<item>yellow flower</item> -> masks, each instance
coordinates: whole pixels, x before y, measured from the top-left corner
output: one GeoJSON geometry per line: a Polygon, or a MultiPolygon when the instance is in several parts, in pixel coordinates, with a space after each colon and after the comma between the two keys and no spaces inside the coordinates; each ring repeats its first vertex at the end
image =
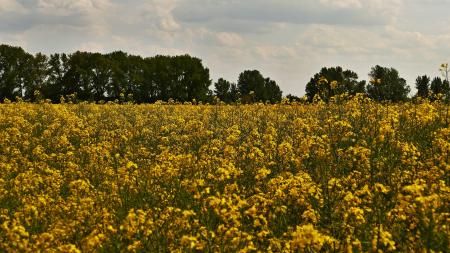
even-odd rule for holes
{"type": "Polygon", "coordinates": [[[336,89],[338,87],[339,83],[337,81],[333,81],[330,83],[331,89],[336,89]]]}

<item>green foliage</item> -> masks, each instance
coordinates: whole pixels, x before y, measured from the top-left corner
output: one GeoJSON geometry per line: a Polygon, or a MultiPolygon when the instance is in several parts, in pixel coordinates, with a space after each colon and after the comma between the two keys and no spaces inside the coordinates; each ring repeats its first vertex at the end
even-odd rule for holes
{"type": "Polygon", "coordinates": [[[268,101],[274,103],[281,101],[282,96],[282,92],[277,83],[269,78],[264,78],[262,74],[257,70],[246,70],[239,75],[238,83],[237,86],[244,102],[248,103],[260,101],[264,102],[268,101]]]}
{"type": "Polygon", "coordinates": [[[0,45],[0,100],[7,98],[11,100],[15,98],[16,96],[21,97],[25,95],[25,91],[26,87],[31,87],[34,85],[32,80],[33,80],[32,71],[34,63],[33,60],[33,56],[25,52],[22,48],[5,45],[0,45]]]}
{"type": "Polygon", "coordinates": [[[291,102],[300,102],[303,100],[299,97],[291,94],[289,94],[286,96],[286,100],[287,99],[291,102]]]}
{"type": "Polygon", "coordinates": [[[214,93],[221,101],[227,102],[231,102],[230,95],[231,83],[228,81],[222,78],[219,78],[217,82],[214,85],[215,88],[214,93]]]}
{"type": "Polygon", "coordinates": [[[272,103],[276,103],[281,101],[282,97],[282,92],[280,88],[276,83],[275,81],[270,79],[271,78],[266,78],[265,81],[265,87],[267,98],[266,96],[266,101],[270,101],[272,103]]]}
{"type": "Polygon", "coordinates": [[[443,80],[439,77],[435,77],[437,78],[434,78],[430,85],[431,97],[433,99],[435,99],[440,96],[443,96],[448,99],[450,98],[450,91],[449,82],[445,80],[443,80]]]}
{"type": "Polygon", "coordinates": [[[349,93],[350,95],[354,95],[358,93],[365,93],[365,81],[358,81],[358,75],[354,72],[350,70],[344,70],[339,65],[338,67],[322,68],[320,72],[315,74],[311,79],[306,86],[306,94],[309,101],[312,101],[316,95],[320,96],[322,100],[327,101],[333,96],[338,95],[345,93],[349,93]]]}
{"type": "MultiPolygon", "coordinates": [[[[209,69],[204,66],[201,59],[189,55],[169,56],[159,55],[145,58],[120,51],[104,54],[78,51],[72,54],[54,54],[47,56],[40,53],[33,56],[19,47],[0,45],[0,101],[20,99],[28,101],[36,101],[48,99],[55,103],[60,102],[62,97],[74,101],[113,101],[146,103],[171,100],[181,102],[201,101],[211,103],[215,94],[222,102],[233,103],[240,101],[244,103],[264,102],[277,103],[282,100],[282,91],[275,81],[262,75],[258,70],[247,70],[239,74],[238,83],[233,83],[221,78],[214,84],[214,92],[209,89],[211,82],[209,69]]],[[[356,73],[350,70],[345,70],[341,67],[324,67],[310,79],[306,86],[306,96],[311,103],[316,96],[327,103],[333,96],[345,94],[353,95],[364,93],[375,101],[389,101],[394,102],[407,101],[410,90],[405,79],[401,78],[397,70],[376,65],[369,73],[370,81],[366,87],[366,81],[359,81],[356,73]]],[[[441,71],[446,79],[435,78],[430,82],[429,76],[419,76],[416,80],[417,97],[428,98],[432,100],[439,99],[450,100],[450,85],[447,80],[449,71],[448,64],[442,64],[441,71]]],[[[298,100],[295,96],[291,100],[298,100]]]]}
{"type": "Polygon", "coordinates": [[[403,101],[407,100],[410,89],[406,84],[406,80],[400,77],[398,71],[393,68],[382,67],[378,65],[374,66],[369,74],[371,81],[367,88],[368,96],[376,101],[387,101],[396,102],[403,101]]]}
{"type": "Polygon", "coordinates": [[[430,84],[430,79],[428,76],[424,75],[425,76],[421,76],[417,77],[416,82],[417,96],[420,97],[424,98],[428,98],[429,94],[430,84]]]}
{"type": "Polygon", "coordinates": [[[209,88],[211,84],[208,68],[204,67],[200,59],[188,55],[174,56],[158,56],[146,58],[130,55],[120,51],[106,54],[83,52],[76,52],[70,55],[62,54],[53,54],[48,57],[42,54],[33,55],[26,53],[22,48],[0,45],[0,100],[8,99],[13,100],[17,97],[33,101],[37,99],[36,94],[40,94],[44,98],[49,99],[54,102],[59,102],[62,96],[74,95],[81,101],[117,101],[131,100],[141,103],[173,99],[181,102],[194,100],[203,101],[210,99],[209,88]]]}

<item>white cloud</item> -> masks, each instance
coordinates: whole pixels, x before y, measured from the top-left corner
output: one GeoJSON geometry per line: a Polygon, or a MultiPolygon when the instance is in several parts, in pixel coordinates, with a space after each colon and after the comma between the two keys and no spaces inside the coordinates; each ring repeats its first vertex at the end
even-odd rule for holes
{"type": "Polygon", "coordinates": [[[244,45],[245,44],[245,40],[239,35],[235,33],[221,32],[220,32],[216,34],[217,41],[218,41],[220,45],[231,47],[240,47],[244,45]]]}
{"type": "Polygon", "coordinates": [[[104,47],[102,43],[94,42],[83,42],[85,43],[81,43],[81,44],[77,49],[81,51],[93,52],[97,52],[104,53],[105,51],[104,47]]]}
{"type": "Polygon", "coordinates": [[[145,41],[135,38],[119,36],[112,36],[109,41],[107,48],[106,47],[104,51],[110,52],[111,51],[119,50],[127,52],[131,54],[140,55],[144,57],[154,56],[158,54],[167,55],[178,55],[185,54],[186,52],[175,47],[166,46],[157,44],[149,43],[145,41]]]}
{"type": "Polygon", "coordinates": [[[45,13],[52,14],[60,14],[65,15],[76,12],[89,13],[101,10],[105,10],[107,8],[111,6],[110,0],[37,0],[37,9],[45,13]]]}
{"type": "Polygon", "coordinates": [[[359,9],[363,6],[360,0],[320,0],[318,2],[325,6],[330,6],[338,8],[355,8],[359,9]]]}
{"type": "Polygon", "coordinates": [[[148,25],[156,25],[160,29],[164,31],[171,32],[176,31],[180,29],[180,25],[174,18],[172,14],[172,10],[177,6],[178,0],[152,0],[147,3],[143,9],[143,15],[146,21],[152,22],[148,25]]]}
{"type": "Polygon", "coordinates": [[[266,45],[262,45],[264,46],[259,46],[255,47],[255,51],[256,55],[257,55],[263,59],[268,60],[280,59],[283,60],[290,60],[297,59],[298,61],[299,53],[299,52],[297,48],[288,46],[280,46],[266,45]]]}
{"type": "Polygon", "coordinates": [[[350,57],[353,55],[372,55],[382,57],[388,56],[391,57],[401,56],[400,60],[412,60],[419,55],[422,57],[429,55],[444,41],[449,41],[443,36],[431,36],[415,31],[414,32],[402,30],[394,26],[386,26],[369,29],[362,27],[339,27],[328,25],[312,25],[307,28],[299,38],[298,45],[306,45],[310,47],[310,50],[314,50],[318,52],[325,50],[339,54],[347,55],[350,57]],[[395,55],[395,52],[400,53],[402,55],[395,55]]]}
{"type": "Polygon", "coordinates": [[[200,57],[210,69],[213,78],[224,77],[233,81],[243,69],[259,69],[266,75],[280,81],[281,88],[288,93],[303,94],[305,82],[323,66],[338,65],[353,69],[365,78],[372,65],[387,64],[397,68],[410,80],[414,80],[416,74],[433,73],[439,63],[450,60],[445,58],[450,55],[450,29],[448,25],[447,8],[450,0],[304,0],[300,1],[282,0],[97,0],[0,0],[0,42],[23,46],[32,52],[43,51],[47,53],[58,52],[72,52],[76,49],[105,52],[120,50],[145,56],[160,54],[189,54],[200,57]]]}
{"type": "Polygon", "coordinates": [[[0,0],[0,13],[4,12],[7,13],[21,13],[25,12],[25,8],[18,2],[15,0],[0,0]]]}
{"type": "Polygon", "coordinates": [[[221,23],[241,21],[235,25],[238,26],[246,22],[253,22],[258,21],[264,24],[281,22],[281,23],[304,24],[329,24],[352,25],[385,25],[395,21],[395,17],[402,12],[404,0],[305,0],[301,1],[279,0],[214,1],[206,0],[185,0],[180,2],[174,10],[174,16],[179,20],[186,23],[200,23],[213,27],[220,28],[221,23]]]}

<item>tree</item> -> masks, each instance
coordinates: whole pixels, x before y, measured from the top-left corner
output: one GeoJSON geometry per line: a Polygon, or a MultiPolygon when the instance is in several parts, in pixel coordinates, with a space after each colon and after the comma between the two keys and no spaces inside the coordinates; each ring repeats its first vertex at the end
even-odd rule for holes
{"type": "Polygon", "coordinates": [[[92,97],[94,101],[98,101],[103,100],[108,97],[107,91],[110,84],[112,80],[112,66],[111,62],[108,58],[103,55],[98,53],[95,53],[90,55],[88,64],[91,87],[92,97]]]}
{"type": "Polygon", "coordinates": [[[372,68],[369,74],[371,81],[367,88],[368,96],[377,101],[389,101],[394,102],[403,101],[407,100],[410,89],[406,84],[406,80],[400,77],[398,72],[396,69],[383,67],[377,65],[372,68]]]}
{"type": "Polygon", "coordinates": [[[450,99],[450,82],[446,80],[443,83],[443,89],[445,97],[447,101],[447,103],[450,99]]]}
{"type": "Polygon", "coordinates": [[[222,78],[219,78],[217,82],[214,85],[214,94],[222,101],[228,103],[231,101],[231,93],[230,95],[231,87],[231,83],[228,81],[222,78]]]}
{"type": "Polygon", "coordinates": [[[417,77],[416,82],[417,96],[420,97],[424,98],[428,98],[430,86],[430,79],[428,76],[425,75],[417,77]]]}
{"type": "Polygon", "coordinates": [[[275,81],[270,79],[271,78],[266,78],[265,81],[266,99],[266,101],[270,101],[272,103],[276,103],[281,101],[282,97],[282,92],[280,88],[275,81]]]}
{"type": "Polygon", "coordinates": [[[78,51],[73,54],[69,55],[67,59],[67,70],[63,78],[62,95],[66,96],[76,94],[78,99],[85,100],[89,100],[91,95],[89,85],[89,81],[88,72],[86,66],[86,60],[89,53],[81,52],[78,51]]]}
{"type": "Polygon", "coordinates": [[[238,82],[238,87],[239,91],[244,98],[244,102],[248,102],[265,101],[267,96],[265,89],[265,79],[259,71],[255,70],[246,70],[239,75],[238,82]]]}
{"type": "MultiPolygon", "coordinates": [[[[63,54],[54,54],[49,57],[39,53],[34,56],[25,52],[22,48],[0,45],[0,99],[13,99],[17,96],[32,100],[35,100],[35,91],[39,91],[44,97],[56,102],[60,101],[60,97],[75,94],[77,99],[90,101],[131,99],[139,103],[173,99],[180,101],[212,101],[212,94],[209,88],[211,84],[209,69],[205,67],[200,59],[188,55],[174,56],[159,56],[144,58],[119,51],[108,54],[92,53],[79,51],[69,55],[63,54]]],[[[239,95],[236,85],[232,84],[229,88],[229,101],[236,101],[239,95]]],[[[267,87],[273,88],[271,83],[267,87]]]]}
{"type": "Polygon", "coordinates": [[[264,78],[260,72],[256,70],[246,70],[239,75],[238,82],[237,86],[242,97],[244,102],[251,102],[262,101],[264,102],[269,101],[273,103],[281,101],[282,94],[281,90],[275,81],[268,78],[264,78]]]}
{"type": "Polygon", "coordinates": [[[437,77],[433,79],[430,86],[430,90],[433,96],[433,98],[435,98],[440,94],[446,97],[447,98],[449,98],[450,88],[449,82],[445,80],[443,80],[439,77],[437,77]]]}
{"type": "Polygon", "coordinates": [[[286,97],[286,99],[287,99],[291,102],[302,102],[302,99],[300,97],[290,94],[289,93],[286,97]]]}
{"type": "Polygon", "coordinates": [[[442,94],[444,89],[443,88],[443,82],[441,78],[439,77],[435,77],[431,83],[430,88],[431,91],[433,95],[442,94]]]}
{"type": "Polygon", "coordinates": [[[64,89],[64,79],[68,69],[68,56],[65,54],[52,54],[47,59],[47,74],[46,81],[43,88],[42,87],[42,92],[44,97],[49,99],[56,103],[56,102],[60,101],[60,97],[65,94],[63,93],[64,89]]]}
{"type": "Polygon", "coordinates": [[[109,59],[111,66],[111,81],[107,88],[106,86],[108,97],[107,95],[107,100],[119,100],[121,93],[124,93],[127,88],[129,83],[130,71],[129,72],[130,66],[130,58],[127,53],[120,51],[116,51],[104,56],[109,59]]]}
{"type": "Polygon", "coordinates": [[[230,102],[236,102],[238,101],[240,97],[240,93],[238,88],[236,84],[234,83],[232,83],[230,89],[230,102]]]}
{"type": "Polygon", "coordinates": [[[32,75],[33,63],[33,56],[25,52],[22,48],[5,45],[0,45],[0,102],[6,98],[11,100],[15,99],[16,96],[21,97],[25,95],[27,88],[31,88],[33,79],[32,75]]]}
{"type": "Polygon", "coordinates": [[[149,102],[151,101],[145,100],[145,93],[152,88],[144,87],[145,83],[145,69],[150,63],[141,57],[140,56],[128,55],[126,62],[126,66],[122,65],[123,71],[125,75],[125,80],[120,86],[119,99],[132,100],[139,103],[149,102]]]}
{"type": "Polygon", "coordinates": [[[442,63],[440,69],[441,73],[445,80],[443,82],[442,93],[444,94],[447,101],[450,99],[450,88],[449,75],[450,71],[449,64],[447,63],[442,63]]]}
{"type": "Polygon", "coordinates": [[[178,91],[178,96],[175,96],[182,101],[193,101],[191,100],[204,101],[208,96],[209,86],[211,85],[211,81],[209,71],[209,69],[203,66],[201,59],[187,55],[180,56],[176,56],[172,58],[174,72],[172,73],[177,73],[174,81],[176,88],[174,88],[178,91]]]}
{"type": "Polygon", "coordinates": [[[350,95],[354,95],[358,93],[365,93],[365,81],[358,81],[358,75],[354,72],[350,70],[344,70],[341,66],[328,68],[326,67],[322,68],[320,72],[315,74],[306,85],[306,94],[309,101],[312,101],[316,95],[320,96],[322,100],[327,101],[333,96],[338,95],[345,93],[349,93],[350,95]]]}
{"type": "Polygon", "coordinates": [[[142,81],[142,86],[139,93],[144,96],[142,101],[151,102],[158,100],[162,100],[166,101],[170,99],[174,99],[180,101],[193,101],[191,100],[203,101],[209,97],[208,93],[211,82],[208,68],[204,67],[200,59],[186,55],[172,57],[159,55],[154,57],[144,59],[144,70],[143,68],[144,78],[142,81]]]}
{"type": "Polygon", "coordinates": [[[23,73],[24,80],[27,80],[22,94],[24,98],[30,100],[34,101],[39,98],[35,97],[39,93],[42,98],[42,92],[46,84],[48,77],[49,66],[48,63],[48,56],[39,53],[34,56],[30,55],[27,56],[28,59],[26,69],[26,73],[23,73]]]}

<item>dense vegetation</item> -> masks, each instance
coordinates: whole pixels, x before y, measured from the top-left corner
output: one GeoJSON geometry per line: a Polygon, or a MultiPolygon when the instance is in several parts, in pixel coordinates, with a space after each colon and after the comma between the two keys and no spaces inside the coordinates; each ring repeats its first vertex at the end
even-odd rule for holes
{"type": "MultiPolygon", "coordinates": [[[[211,103],[220,100],[227,103],[246,103],[263,102],[276,103],[282,101],[282,92],[276,81],[264,76],[257,70],[245,70],[240,74],[236,83],[221,78],[216,81],[211,91],[212,81],[209,74],[209,69],[205,67],[200,59],[188,55],[174,56],[157,56],[145,58],[132,55],[119,51],[106,54],[82,52],[76,52],[72,54],[53,54],[49,56],[41,54],[31,55],[19,47],[0,45],[0,102],[6,99],[13,101],[20,99],[30,101],[48,99],[55,103],[65,99],[73,101],[117,101],[121,102],[132,101],[138,103],[152,103],[159,100],[166,101],[172,100],[182,102],[202,101],[211,103]]],[[[395,69],[377,65],[370,70],[369,77],[370,81],[358,80],[358,76],[355,72],[338,67],[322,68],[320,72],[314,75],[306,85],[306,100],[312,102],[315,98],[328,102],[332,96],[345,94],[354,95],[361,93],[376,101],[386,101],[397,102],[409,100],[410,88],[395,69]]],[[[441,69],[445,79],[437,77],[432,80],[427,76],[419,76],[416,81],[417,94],[413,97],[427,98],[431,100],[440,99],[450,100],[450,88],[448,80],[449,64],[443,64],[441,69]]],[[[303,101],[298,97],[288,94],[287,98],[292,101],[303,101]]]]}
{"type": "MultiPolygon", "coordinates": [[[[0,101],[20,98],[31,101],[42,99],[49,99],[53,102],[60,102],[61,98],[71,97],[81,101],[133,101],[139,103],[151,103],[159,100],[166,101],[173,99],[180,102],[191,101],[213,101],[213,93],[209,89],[211,82],[208,68],[204,67],[200,59],[188,55],[176,56],[159,56],[144,58],[127,54],[119,51],[107,54],[80,52],[76,52],[72,54],[54,54],[47,56],[40,54],[32,55],[26,52],[21,48],[4,45],[0,45],[0,101]]],[[[239,100],[243,96],[248,97],[247,101],[264,101],[279,102],[281,98],[281,92],[275,81],[263,77],[258,71],[246,71],[241,74],[239,85],[236,90],[239,94],[239,100]]],[[[236,101],[238,97],[229,97],[236,101]]]]}
{"type": "Polygon", "coordinates": [[[334,98],[328,103],[303,104],[251,105],[126,105],[6,103],[0,105],[0,252],[256,252],[450,252],[450,124],[449,106],[438,101],[421,103],[381,104],[359,95],[353,99],[334,98]]]}
{"type": "MultiPolygon", "coordinates": [[[[369,73],[370,82],[363,81],[359,81],[356,73],[350,70],[344,70],[340,67],[322,68],[320,72],[314,75],[306,86],[306,95],[309,101],[313,101],[315,97],[327,102],[333,96],[345,94],[355,95],[359,93],[365,95],[375,101],[381,102],[385,101],[394,102],[400,102],[409,100],[410,87],[407,84],[405,79],[401,78],[397,70],[393,68],[389,68],[376,65],[369,73]]],[[[450,88],[448,80],[448,72],[449,74],[448,64],[442,64],[441,70],[445,77],[444,80],[439,77],[435,77],[431,84],[429,76],[419,76],[416,81],[417,94],[413,98],[423,98],[433,100],[439,99],[450,100],[450,88]]]]}

